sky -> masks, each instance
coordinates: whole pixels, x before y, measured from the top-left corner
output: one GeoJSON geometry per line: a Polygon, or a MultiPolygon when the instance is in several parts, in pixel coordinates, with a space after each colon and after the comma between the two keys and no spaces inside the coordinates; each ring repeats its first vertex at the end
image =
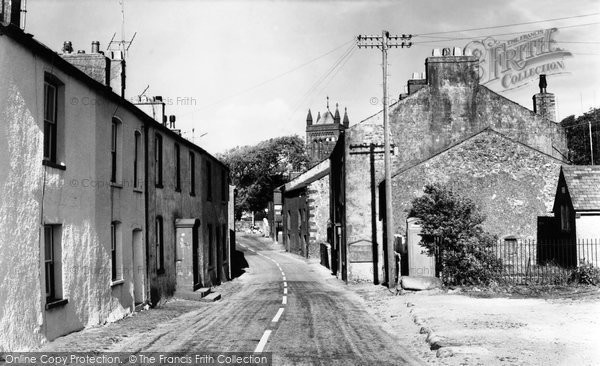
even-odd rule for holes
{"type": "MultiPolygon", "coordinates": [[[[351,126],[381,110],[382,81],[381,54],[377,49],[356,48],[354,39],[360,34],[380,34],[384,29],[393,34],[413,34],[413,47],[390,49],[388,56],[388,87],[390,99],[397,98],[414,72],[424,72],[426,57],[431,56],[433,48],[463,47],[472,40],[482,40],[489,37],[501,42],[529,32],[556,27],[555,45],[573,54],[563,59],[563,73],[548,76],[548,91],[556,94],[558,121],[571,114],[578,115],[600,105],[600,0],[557,1],[553,0],[499,1],[462,0],[348,1],[252,1],[124,0],[124,23],[120,0],[28,0],[25,31],[58,52],[66,40],[72,41],[74,50],[90,50],[92,41],[100,41],[103,51],[116,32],[116,39],[135,37],[127,56],[127,98],[133,98],[144,91],[147,96],[161,95],[167,103],[167,114],[177,115],[177,127],[188,138],[215,155],[237,146],[252,145],[269,138],[286,135],[305,135],[306,115],[309,108],[315,114],[326,110],[326,97],[329,96],[331,110],[339,103],[341,113],[347,108],[351,126]],[[484,28],[489,28],[433,35],[428,33],[484,28]],[[491,27],[536,22],[497,28],[491,27]],[[565,17],[574,18],[540,22],[565,17]]],[[[497,82],[486,86],[502,95],[532,110],[532,95],[538,92],[537,78],[516,89],[508,90],[497,82]]]]}

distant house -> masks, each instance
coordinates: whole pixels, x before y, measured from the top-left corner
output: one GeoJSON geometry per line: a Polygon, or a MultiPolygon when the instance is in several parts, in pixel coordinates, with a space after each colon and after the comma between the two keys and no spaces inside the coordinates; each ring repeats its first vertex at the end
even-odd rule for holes
{"type": "Polygon", "coordinates": [[[540,258],[547,260],[558,260],[563,264],[573,266],[585,260],[596,265],[600,264],[600,254],[596,248],[600,240],[600,166],[587,166],[562,166],[559,175],[553,208],[554,217],[539,217],[538,222],[538,245],[548,245],[552,243],[560,243],[562,255],[558,259],[555,251],[541,249],[540,258]]]}

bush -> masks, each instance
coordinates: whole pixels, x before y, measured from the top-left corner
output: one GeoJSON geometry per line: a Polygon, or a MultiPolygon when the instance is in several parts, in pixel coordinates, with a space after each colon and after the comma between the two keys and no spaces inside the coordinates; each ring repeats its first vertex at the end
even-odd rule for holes
{"type": "Polygon", "coordinates": [[[600,269],[594,266],[588,262],[583,263],[570,274],[569,282],[574,283],[590,285],[600,285],[600,269]]]}
{"type": "Polygon", "coordinates": [[[487,285],[496,282],[501,271],[501,262],[492,251],[496,237],[484,231],[481,226],[485,219],[474,202],[457,194],[450,189],[438,184],[425,186],[424,196],[414,199],[408,216],[416,217],[421,220],[421,245],[426,248],[429,254],[434,254],[438,256],[438,261],[441,265],[441,279],[445,285],[487,285]]]}

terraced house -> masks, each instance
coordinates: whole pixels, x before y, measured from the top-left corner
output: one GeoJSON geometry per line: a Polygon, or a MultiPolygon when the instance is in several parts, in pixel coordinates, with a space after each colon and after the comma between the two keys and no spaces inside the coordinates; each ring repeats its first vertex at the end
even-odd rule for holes
{"type": "Polygon", "coordinates": [[[3,157],[0,165],[0,351],[28,350],[57,337],[89,326],[119,319],[146,304],[154,305],[178,291],[192,293],[199,288],[213,286],[229,278],[229,172],[221,162],[164,124],[164,112],[153,117],[125,99],[125,62],[120,52],[104,55],[95,41],[90,53],[73,51],[69,41],[58,54],[20,29],[20,1],[3,1],[0,35],[0,151],[3,157]]]}

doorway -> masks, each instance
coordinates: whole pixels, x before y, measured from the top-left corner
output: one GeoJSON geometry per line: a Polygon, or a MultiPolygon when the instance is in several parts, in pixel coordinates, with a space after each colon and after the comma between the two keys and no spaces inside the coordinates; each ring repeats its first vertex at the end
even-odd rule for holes
{"type": "Polygon", "coordinates": [[[133,279],[133,292],[134,302],[136,306],[143,303],[145,300],[145,274],[146,274],[144,262],[145,255],[144,252],[142,230],[138,229],[134,229],[132,235],[132,257],[133,279]]]}

